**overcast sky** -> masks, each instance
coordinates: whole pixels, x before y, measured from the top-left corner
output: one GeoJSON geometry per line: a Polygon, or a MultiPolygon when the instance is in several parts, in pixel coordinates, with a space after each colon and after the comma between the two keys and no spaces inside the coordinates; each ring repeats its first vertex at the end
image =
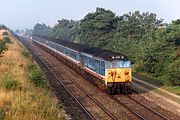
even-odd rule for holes
{"type": "Polygon", "coordinates": [[[53,26],[58,22],[56,21],[63,18],[68,19],[79,20],[83,18],[87,13],[95,11],[96,7],[102,7],[106,9],[108,9],[116,13],[116,15],[121,15],[128,12],[133,11],[131,12],[138,10],[141,12],[148,12],[146,11],[152,12],[157,14],[158,18],[162,18],[167,22],[180,18],[180,0],[0,0],[0,24],[4,24],[13,29],[31,28],[37,23],[43,23],[43,22],[48,25],[53,26]]]}

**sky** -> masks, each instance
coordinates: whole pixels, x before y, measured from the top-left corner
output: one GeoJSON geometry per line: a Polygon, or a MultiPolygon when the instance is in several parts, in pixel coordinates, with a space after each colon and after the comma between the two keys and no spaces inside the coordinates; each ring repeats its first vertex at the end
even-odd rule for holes
{"type": "Polygon", "coordinates": [[[17,29],[33,28],[33,26],[37,23],[44,23],[52,27],[57,23],[57,21],[64,18],[65,19],[79,20],[83,18],[86,14],[90,12],[94,12],[96,9],[96,7],[100,7],[113,11],[117,15],[119,16],[129,12],[139,11],[142,12],[140,13],[150,11],[148,12],[156,13],[158,19],[162,18],[165,22],[169,23],[173,20],[180,19],[180,0],[0,0],[0,24],[4,24],[14,30],[17,29]]]}

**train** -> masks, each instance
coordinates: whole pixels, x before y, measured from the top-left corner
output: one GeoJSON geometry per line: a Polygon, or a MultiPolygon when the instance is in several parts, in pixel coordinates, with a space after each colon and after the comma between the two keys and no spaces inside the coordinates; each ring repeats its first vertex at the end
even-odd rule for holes
{"type": "Polygon", "coordinates": [[[31,41],[35,44],[41,47],[48,52],[55,56],[64,63],[76,71],[83,77],[87,80],[91,81],[96,84],[101,88],[104,90],[106,90],[109,94],[120,93],[128,92],[130,90],[132,82],[132,69],[131,62],[126,55],[108,50],[95,47],[91,47],[89,46],[76,43],[65,40],[62,40],[45,36],[31,36],[31,41]]]}

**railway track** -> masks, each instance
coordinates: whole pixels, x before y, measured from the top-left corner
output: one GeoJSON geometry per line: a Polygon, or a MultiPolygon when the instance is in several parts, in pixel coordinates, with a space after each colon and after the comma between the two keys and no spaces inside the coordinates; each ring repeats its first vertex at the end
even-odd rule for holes
{"type": "MultiPolygon", "coordinates": [[[[118,119],[122,119],[111,113],[107,107],[106,107],[93,97],[93,95],[88,92],[83,88],[69,76],[63,71],[62,67],[63,67],[62,63],[58,62],[57,62],[56,58],[52,57],[47,54],[38,53],[36,49],[36,54],[43,63],[52,73],[58,80],[66,89],[68,91],[72,94],[73,97],[89,116],[92,119],[111,119],[115,120],[118,119]],[[84,100],[85,97],[87,97],[86,100],[89,99],[94,102],[91,102],[90,101],[89,106],[90,104],[94,106],[98,106],[98,108],[87,107],[83,104],[81,103],[79,99],[83,100],[81,99],[82,97],[82,95],[84,100]],[[102,116],[99,116],[95,114],[92,114],[91,108],[92,109],[97,109],[99,113],[100,112],[102,116]],[[76,89],[77,93],[75,94],[71,92],[72,89],[76,89]],[[58,79],[61,78],[63,79],[58,79]]],[[[135,115],[137,117],[128,117],[128,119],[136,118],[137,119],[154,119],[162,119],[167,120],[168,118],[164,116],[150,108],[149,108],[144,104],[141,103],[135,99],[131,97],[129,96],[131,95],[116,95],[112,96],[108,95],[111,99],[122,106],[126,109],[131,113],[135,115]]],[[[93,84],[92,82],[89,83],[93,84]]],[[[37,45],[36,48],[37,50],[37,45]]]]}
{"type": "MultiPolygon", "coordinates": [[[[142,106],[156,115],[163,119],[168,120],[168,118],[158,112],[151,108],[141,102],[137,100],[133,97],[132,97],[129,95],[127,95],[128,98],[132,100],[138,104],[142,106]]],[[[139,97],[140,96],[138,92],[134,90],[132,90],[136,95],[137,93],[139,97]]]]}
{"type": "MultiPolygon", "coordinates": [[[[53,72],[56,76],[56,77],[61,78],[61,82],[64,81],[65,85],[69,87],[75,91],[79,91],[77,89],[72,86],[74,85],[79,88],[81,92],[77,94],[75,93],[74,93],[76,97],[79,96],[80,93],[82,98],[82,94],[86,94],[83,96],[83,100],[85,95],[86,96],[87,96],[97,105],[93,105],[92,101],[88,106],[93,106],[93,107],[98,105],[100,107],[98,108],[90,108],[86,107],[86,109],[88,109],[92,113],[95,112],[91,110],[95,110],[99,114],[101,114],[101,118],[97,117],[95,113],[96,119],[105,119],[109,120],[111,119],[115,120],[120,119],[125,119],[129,118],[140,119],[140,118],[137,114],[133,114],[127,113],[123,115],[122,116],[118,115],[119,114],[115,112],[111,112],[114,110],[110,109],[106,109],[109,107],[105,104],[100,103],[100,100],[97,100],[93,95],[88,92],[83,88],[76,82],[71,78],[68,76],[66,74],[63,70],[63,66],[61,62],[58,62],[56,58],[53,57],[49,54],[45,54],[39,53],[39,54],[38,56],[41,57],[42,61],[46,61],[45,63],[53,72]],[[104,111],[103,112],[97,109],[102,108],[100,109],[104,111]],[[103,115],[105,112],[106,116],[103,115]],[[125,115],[128,114],[130,115],[125,115]],[[62,75],[63,73],[63,77],[62,75]],[[68,82],[67,80],[68,78],[68,82]],[[47,57],[44,57],[45,56],[47,57]]],[[[35,51],[40,51],[40,49],[39,49],[35,51]]],[[[105,94],[106,96],[107,98],[107,94],[105,94]]],[[[38,52],[36,52],[37,54],[38,54],[38,52]]],[[[103,97],[100,98],[103,99],[103,97]]],[[[116,109],[113,107],[112,107],[112,108],[116,109]]],[[[101,91],[100,89],[99,91],[101,91]]],[[[100,94],[102,94],[101,92],[100,94]]],[[[118,107],[117,105],[116,107],[118,107]]]]}
{"type": "Polygon", "coordinates": [[[60,83],[67,92],[68,93],[69,93],[71,97],[72,97],[85,113],[88,117],[89,118],[93,120],[95,120],[95,119],[92,114],[88,111],[87,110],[83,104],[82,105],[80,101],[79,103],[79,101],[75,95],[70,91],[68,87],[64,86],[66,85],[62,83],[59,79],[49,67],[35,52],[30,45],[27,40],[27,38],[21,37],[20,39],[21,41],[31,53],[33,58],[35,59],[36,57],[36,60],[41,62],[41,63],[37,62],[40,64],[42,63],[44,65],[50,72],[53,76],[53,77],[57,78],[55,79],[59,81],[57,82],[61,82],[60,83]]]}
{"type": "Polygon", "coordinates": [[[112,119],[112,120],[116,120],[119,118],[117,118],[112,114],[98,101],[94,98],[85,90],[79,85],[75,82],[60,69],[58,69],[56,68],[54,64],[49,64],[50,62],[53,63],[53,61],[51,61],[47,62],[46,60],[41,58],[43,56],[39,56],[42,54],[39,54],[38,56],[41,60],[42,61],[43,61],[46,66],[54,75],[63,86],[67,88],[66,91],[67,89],[70,93],[71,92],[72,96],[76,98],[77,102],[82,106],[83,106],[83,109],[85,109],[91,118],[94,119],[93,115],[92,115],[87,111],[87,107],[85,108],[83,104],[78,100],[81,97],[89,97],[85,99],[89,101],[89,99],[93,101],[93,104],[91,101],[89,105],[94,107],[92,108],[95,109],[102,113],[102,114],[101,118],[102,117],[109,120],[112,119]],[[74,95],[73,94],[69,89],[69,87],[73,87],[74,90],[75,88],[77,92],[78,90],[76,89],[78,89],[81,91],[76,94],[76,96],[74,95]],[[52,69],[54,70],[53,71],[50,69],[55,68],[57,69],[52,69]],[[61,77],[61,80],[58,78],[61,77]],[[58,76],[55,74],[59,74],[58,76]],[[81,96],[77,95],[80,94],[82,95],[79,95],[81,96]],[[61,72],[61,74],[58,73],[61,72]],[[85,94],[83,95],[81,94],[85,94]],[[78,96],[80,97],[78,98],[78,96]],[[98,107],[95,107],[96,106],[98,107]]]}
{"type": "MultiPolygon", "coordinates": [[[[47,55],[45,59],[43,56],[45,54],[42,54],[36,51],[36,53],[30,46],[31,51],[34,51],[35,54],[48,69],[53,75],[63,86],[68,92],[76,101],[82,108],[87,114],[90,118],[94,120],[95,119],[104,119],[111,120],[115,120],[119,119],[117,118],[98,101],[90,95],[87,91],[82,88],[75,82],[69,77],[60,69],[58,69],[56,67],[55,67],[57,63],[58,62],[54,63],[53,60],[48,59],[50,61],[47,61],[47,57],[47,55]],[[89,103],[90,108],[92,108],[93,105],[93,110],[95,110],[102,114],[100,115],[102,116],[95,115],[91,115],[93,114],[89,112],[90,110],[89,108],[89,111],[86,105],[85,107],[83,103],[82,105],[80,98],[81,99],[82,96],[84,97],[88,97],[86,99],[84,98],[82,99],[89,101],[91,100],[92,102],[89,103]],[[77,90],[75,91],[79,91],[76,89],[80,89],[78,90],[82,92],[79,92],[78,94],[74,95],[69,88],[71,88],[70,87],[77,90]],[[57,69],[55,69],[52,70],[52,68],[55,68],[57,69]],[[61,79],[61,80],[59,79],[60,77],[61,79]],[[81,95],[77,95],[80,94],[82,94],[81,95]],[[54,64],[50,64],[51,63],[52,63],[54,64]],[[59,74],[60,73],[62,74],[59,74]]],[[[25,43],[26,45],[27,47],[27,43],[25,43]]]]}
{"type": "Polygon", "coordinates": [[[130,111],[136,114],[138,114],[138,115],[141,119],[148,120],[168,120],[168,118],[158,112],[154,110],[149,107],[148,107],[144,104],[139,101],[138,101],[130,96],[131,95],[126,95],[120,94],[122,95],[114,95],[113,98],[114,99],[121,104],[126,108],[130,110],[132,110],[130,111]]]}
{"type": "Polygon", "coordinates": [[[159,116],[159,118],[167,120],[167,119],[172,120],[179,120],[180,118],[179,116],[175,115],[169,111],[165,111],[162,107],[160,107],[156,104],[155,104],[151,101],[147,100],[143,95],[143,94],[140,93],[133,89],[132,90],[133,93],[126,96],[129,98],[129,99],[135,102],[143,107],[145,108],[143,109],[147,109],[146,110],[151,112],[155,114],[153,115],[159,116]]]}

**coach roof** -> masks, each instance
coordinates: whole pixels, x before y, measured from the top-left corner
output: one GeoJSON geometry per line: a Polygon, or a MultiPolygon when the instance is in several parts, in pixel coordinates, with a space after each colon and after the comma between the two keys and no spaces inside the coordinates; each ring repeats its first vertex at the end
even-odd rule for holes
{"type": "Polygon", "coordinates": [[[53,38],[45,36],[40,36],[40,38],[44,38],[43,39],[51,41],[64,46],[79,52],[81,52],[89,54],[99,58],[101,58],[108,61],[119,60],[128,60],[127,56],[123,55],[123,54],[107,50],[95,47],[90,47],[86,45],[83,45],[79,44],[64,40],[58,39],[53,38]]]}

